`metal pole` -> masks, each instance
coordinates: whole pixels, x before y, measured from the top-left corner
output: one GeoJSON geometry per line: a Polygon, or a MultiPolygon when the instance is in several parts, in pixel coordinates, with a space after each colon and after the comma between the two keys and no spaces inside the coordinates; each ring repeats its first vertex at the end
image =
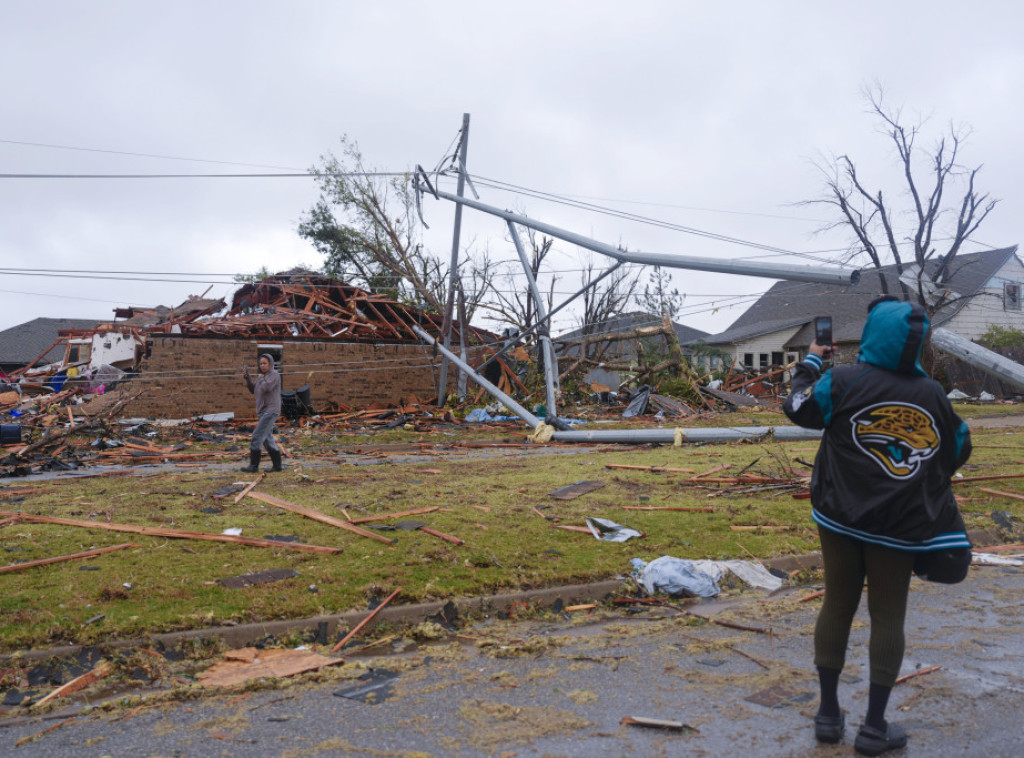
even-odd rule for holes
{"type": "MultiPolygon", "coordinates": [[[[681,430],[683,442],[703,443],[722,442],[756,439],[771,434],[774,439],[782,441],[810,440],[820,438],[823,431],[793,426],[759,427],[698,428],[681,430]]],[[[674,444],[677,430],[670,428],[634,430],[555,431],[551,439],[562,442],[625,443],[632,444],[674,444]]]]}
{"type": "MultiPolygon", "coordinates": [[[[461,227],[462,205],[457,202],[455,212],[453,238],[449,277],[449,287],[443,326],[444,347],[449,348],[451,343],[452,313],[454,307],[455,287],[455,279],[457,275],[461,227]]],[[[466,172],[466,152],[468,148],[468,141],[470,114],[464,112],[460,144],[458,149],[459,161],[459,172],[457,184],[457,198],[462,199],[464,191],[466,172]]],[[[442,361],[440,373],[438,406],[443,408],[447,392],[447,378],[448,368],[447,361],[442,361]]]]}
{"type": "MultiPolygon", "coordinates": [[[[592,282],[588,284],[553,309],[547,316],[545,321],[540,321],[519,334],[519,341],[534,332],[539,330],[541,326],[547,326],[550,334],[550,321],[557,312],[566,307],[573,301],[587,290],[595,287],[602,280],[616,271],[623,264],[617,263],[601,274],[592,282]]],[[[482,370],[488,365],[503,355],[513,343],[508,344],[510,345],[500,349],[483,363],[478,370],[482,370]]]]}
{"type": "Polygon", "coordinates": [[[557,373],[557,365],[550,337],[547,313],[531,267],[517,231],[513,222],[507,221],[508,227],[521,262],[535,303],[539,337],[544,357],[544,367],[546,390],[547,411],[548,415],[557,418],[556,397],[557,373]]]}
{"type": "Polygon", "coordinates": [[[622,262],[752,276],[793,281],[804,281],[848,286],[857,284],[860,278],[860,270],[838,267],[810,266],[777,263],[773,264],[734,260],[721,260],[712,258],[626,251],[572,232],[473,200],[436,190],[437,197],[446,199],[533,229],[542,233],[605,255],[622,262]]]}
{"type": "Polygon", "coordinates": [[[1024,389],[1024,366],[1004,357],[946,329],[938,328],[931,331],[932,344],[939,349],[965,361],[973,366],[1015,386],[1024,389]]]}
{"type": "Polygon", "coordinates": [[[416,325],[412,325],[411,329],[422,339],[429,344],[436,346],[440,353],[467,374],[494,397],[503,403],[513,412],[525,421],[533,429],[542,422],[514,400],[485,378],[477,373],[467,364],[462,361],[449,350],[438,344],[435,339],[416,325]]]}

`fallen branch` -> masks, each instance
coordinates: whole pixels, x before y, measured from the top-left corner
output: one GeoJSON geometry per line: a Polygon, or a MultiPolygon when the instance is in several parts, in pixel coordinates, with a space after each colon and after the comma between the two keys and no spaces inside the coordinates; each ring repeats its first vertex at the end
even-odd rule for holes
{"type": "Polygon", "coordinates": [[[899,684],[913,678],[924,675],[929,674],[942,668],[942,665],[934,665],[910,673],[900,677],[895,680],[895,684],[899,684]]]}

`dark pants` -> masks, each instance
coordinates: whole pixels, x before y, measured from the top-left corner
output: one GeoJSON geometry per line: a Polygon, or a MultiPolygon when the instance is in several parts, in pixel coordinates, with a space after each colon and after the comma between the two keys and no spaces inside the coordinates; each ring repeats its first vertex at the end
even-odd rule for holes
{"type": "Polygon", "coordinates": [[[819,527],[825,575],[825,597],[815,628],[815,666],[841,671],[845,661],[851,625],[862,594],[865,578],[868,584],[868,607],[870,618],[869,658],[871,683],[892,687],[898,677],[904,654],[904,625],[909,587],[915,558],[913,553],[872,545],[819,527]]]}

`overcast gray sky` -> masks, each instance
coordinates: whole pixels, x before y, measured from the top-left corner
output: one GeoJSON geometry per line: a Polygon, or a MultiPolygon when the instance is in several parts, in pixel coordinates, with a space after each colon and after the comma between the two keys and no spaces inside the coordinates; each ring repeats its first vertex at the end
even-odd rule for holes
{"type": "MultiPolygon", "coordinates": [[[[1019,124],[1024,77],[1023,11],[1015,3],[936,0],[893,3],[620,1],[394,2],[228,0],[197,2],[0,0],[0,174],[233,173],[307,169],[349,134],[375,168],[398,171],[436,164],[454,139],[464,112],[471,113],[469,170],[477,175],[690,227],[833,260],[848,241],[843,234],[814,235],[829,218],[825,208],[792,205],[820,194],[823,181],[813,162],[837,152],[857,158],[866,184],[888,187],[892,153],[866,113],[861,88],[876,79],[884,84],[889,102],[929,117],[924,134],[937,136],[951,120],[974,129],[962,157],[969,166],[984,164],[978,186],[1002,201],[977,236],[985,246],[1017,245],[1024,202],[1019,186],[1024,167],[1019,124]]],[[[190,294],[231,295],[230,274],[323,262],[294,230],[319,193],[311,179],[0,179],[0,330],[40,316],[108,319],[117,305],[175,305],[190,294]],[[133,272],[131,281],[32,274],[14,270],[133,272]]],[[[481,200],[629,249],[729,258],[766,254],[762,251],[482,187],[481,200]]],[[[674,282],[687,296],[682,322],[712,333],[726,328],[771,280],[677,271],[674,282]]],[[[500,259],[514,258],[502,222],[468,211],[465,235],[500,259]]],[[[424,243],[448,257],[452,223],[450,203],[427,201],[424,243]]],[[[565,246],[555,262],[561,292],[578,288],[580,253],[565,246]]],[[[555,331],[575,326],[567,314],[555,331]]]]}

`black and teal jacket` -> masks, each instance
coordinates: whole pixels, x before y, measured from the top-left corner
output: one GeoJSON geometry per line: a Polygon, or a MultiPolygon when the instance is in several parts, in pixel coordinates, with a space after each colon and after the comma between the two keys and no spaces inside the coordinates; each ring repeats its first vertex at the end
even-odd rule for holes
{"type": "Polygon", "coordinates": [[[820,358],[812,353],[795,369],[791,394],[784,403],[785,414],[800,426],[825,430],[815,462],[811,484],[812,516],[821,527],[874,544],[910,551],[971,547],[951,489],[951,476],[970,456],[971,444],[967,425],[957,416],[940,385],[928,377],[918,359],[930,323],[922,307],[905,302],[889,301],[872,307],[864,328],[857,364],[836,366],[822,375],[820,358]]]}

